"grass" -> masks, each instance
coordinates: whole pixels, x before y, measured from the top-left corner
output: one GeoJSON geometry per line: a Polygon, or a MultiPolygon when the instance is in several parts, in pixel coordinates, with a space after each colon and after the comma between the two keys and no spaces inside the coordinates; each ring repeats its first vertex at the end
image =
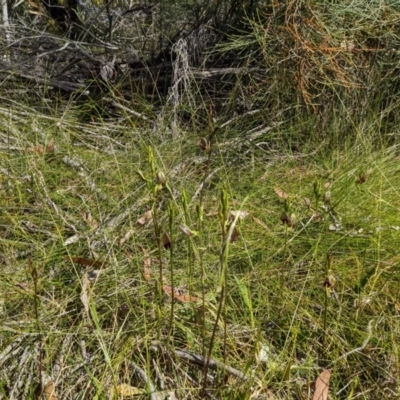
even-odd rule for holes
{"type": "Polygon", "coordinates": [[[332,399],[399,398],[399,296],[398,214],[400,203],[397,147],[373,146],[373,136],[354,135],[355,140],[333,147],[310,136],[304,146],[305,152],[295,151],[285,138],[294,136],[297,126],[275,127],[270,137],[277,137],[277,146],[269,150],[221,129],[211,136],[211,152],[200,149],[199,140],[210,132],[182,132],[172,137],[163,129],[153,131],[127,123],[79,123],[68,111],[61,117],[47,117],[15,103],[8,114],[2,110],[1,195],[0,354],[0,398],[47,398],[79,399],[146,398],[297,399],[312,398],[313,384],[322,369],[332,369],[329,392],[332,399]]]}
{"type": "MultiPolygon", "coordinates": [[[[331,373],[329,392],[330,399],[399,399],[399,288],[398,221],[399,199],[397,97],[398,62],[396,56],[398,7],[394,1],[372,7],[361,1],[323,3],[293,1],[250,9],[241,28],[203,55],[205,69],[221,66],[238,67],[235,73],[209,79],[197,77],[183,39],[173,45],[174,61],[171,87],[160,113],[133,89],[127,91],[131,101],[121,99],[124,87],[103,86],[97,102],[81,94],[68,101],[47,89],[35,94],[36,105],[16,79],[8,90],[15,100],[1,98],[0,115],[0,266],[0,399],[112,399],[123,398],[180,399],[312,399],[321,373],[331,373]]],[[[221,18],[236,3],[209,4],[221,18]]]]}

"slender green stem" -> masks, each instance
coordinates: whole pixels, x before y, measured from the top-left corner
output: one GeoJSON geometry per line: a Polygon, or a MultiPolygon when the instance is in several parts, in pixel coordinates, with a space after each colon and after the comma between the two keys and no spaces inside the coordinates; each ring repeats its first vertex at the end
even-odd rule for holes
{"type": "MultiPolygon", "coordinates": [[[[206,393],[207,383],[207,376],[209,364],[214,344],[216,332],[221,316],[226,304],[226,289],[228,269],[228,260],[230,243],[239,218],[239,213],[235,216],[234,220],[229,223],[229,214],[227,194],[224,188],[221,193],[220,202],[219,213],[222,231],[222,243],[220,255],[220,296],[217,313],[209,346],[206,361],[204,367],[204,377],[202,389],[203,395],[204,397],[206,393]]],[[[224,318],[224,348],[226,344],[226,318],[224,318]]],[[[224,350],[224,362],[225,360],[225,348],[224,350]]]]}
{"type": "Polygon", "coordinates": [[[174,293],[175,295],[174,272],[174,251],[173,253],[174,247],[174,234],[173,230],[174,214],[174,208],[171,202],[168,207],[169,225],[170,245],[169,249],[170,253],[170,261],[169,259],[170,267],[170,279],[172,295],[171,298],[171,307],[170,320],[168,338],[168,343],[174,328],[174,314],[175,298],[174,293]]]}
{"type": "Polygon", "coordinates": [[[328,302],[330,290],[331,290],[331,285],[329,276],[330,276],[332,264],[332,257],[330,253],[328,253],[326,257],[325,270],[325,274],[326,276],[324,284],[324,306],[323,327],[323,331],[322,344],[326,344],[325,343],[326,338],[327,322],[328,302]]]}
{"type": "Polygon", "coordinates": [[[42,395],[43,389],[42,363],[43,351],[42,352],[43,342],[42,333],[39,315],[39,309],[38,286],[38,280],[39,280],[37,268],[33,264],[31,259],[29,259],[29,271],[32,278],[33,284],[33,289],[34,309],[35,319],[38,332],[39,349],[38,360],[38,376],[40,392],[40,396],[42,395]]]}
{"type": "Polygon", "coordinates": [[[162,304],[163,290],[162,288],[164,279],[163,276],[162,248],[161,237],[161,233],[158,220],[157,204],[154,202],[152,212],[155,235],[157,243],[159,270],[159,278],[157,283],[156,281],[156,290],[158,299],[157,304],[158,331],[157,336],[158,341],[161,339],[162,321],[162,312],[161,314],[162,304]]]}
{"type": "MultiPolygon", "coordinates": [[[[212,118],[210,113],[209,118],[210,123],[209,127],[211,132],[209,135],[208,140],[205,147],[208,151],[208,155],[206,164],[206,168],[202,179],[200,192],[199,197],[199,202],[197,206],[197,229],[200,233],[202,231],[203,217],[203,211],[204,207],[203,202],[205,188],[205,184],[209,171],[211,163],[212,149],[213,151],[212,143],[214,135],[218,132],[219,127],[215,127],[212,131],[211,122],[212,118]]],[[[199,260],[201,273],[202,307],[202,326],[203,356],[206,357],[206,342],[205,344],[206,336],[205,313],[206,306],[205,305],[205,273],[202,254],[200,252],[199,256],[199,260]]]]}

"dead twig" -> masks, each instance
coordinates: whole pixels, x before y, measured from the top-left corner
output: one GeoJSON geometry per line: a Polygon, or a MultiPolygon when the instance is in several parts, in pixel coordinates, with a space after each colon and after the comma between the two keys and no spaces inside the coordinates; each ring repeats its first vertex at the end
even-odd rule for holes
{"type": "Polygon", "coordinates": [[[158,400],[157,392],[155,387],[150,378],[145,371],[132,361],[129,362],[130,365],[144,382],[147,384],[150,391],[150,400],[158,400]]]}
{"type": "Polygon", "coordinates": [[[209,369],[216,370],[223,370],[236,377],[242,380],[246,381],[249,379],[248,375],[234,368],[227,365],[222,362],[212,359],[206,360],[206,357],[201,356],[193,353],[188,352],[184,350],[175,350],[174,352],[178,357],[195,364],[200,366],[204,366],[207,360],[209,369]]]}

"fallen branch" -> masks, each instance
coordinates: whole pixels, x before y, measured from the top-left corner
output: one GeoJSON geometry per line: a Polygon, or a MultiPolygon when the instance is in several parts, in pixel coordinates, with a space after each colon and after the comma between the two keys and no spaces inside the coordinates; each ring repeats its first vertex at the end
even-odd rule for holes
{"type": "Polygon", "coordinates": [[[249,377],[242,372],[219,361],[211,359],[210,360],[206,360],[206,358],[202,356],[191,353],[184,350],[175,350],[174,353],[179,357],[185,360],[200,366],[204,366],[207,361],[208,361],[208,367],[213,370],[217,370],[218,369],[223,370],[236,377],[242,380],[248,381],[249,377]]]}
{"type": "Polygon", "coordinates": [[[156,389],[150,378],[148,376],[144,370],[137,365],[132,361],[129,362],[130,365],[144,382],[148,385],[150,392],[150,400],[158,400],[156,389]]]}

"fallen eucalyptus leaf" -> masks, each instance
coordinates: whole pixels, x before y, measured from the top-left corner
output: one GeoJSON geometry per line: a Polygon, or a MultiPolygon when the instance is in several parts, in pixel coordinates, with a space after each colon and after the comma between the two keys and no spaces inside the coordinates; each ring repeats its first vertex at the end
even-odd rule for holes
{"type": "Polygon", "coordinates": [[[147,222],[151,221],[153,216],[152,215],[152,210],[148,210],[150,211],[145,212],[137,221],[139,225],[144,226],[147,222]]]}
{"type": "Polygon", "coordinates": [[[100,226],[99,225],[98,221],[94,218],[93,218],[92,214],[88,212],[84,212],[83,215],[83,219],[91,228],[96,229],[100,226]]]}
{"type": "Polygon", "coordinates": [[[283,191],[279,188],[274,188],[274,190],[278,197],[282,199],[286,199],[288,198],[288,194],[283,191]]]}
{"type": "Polygon", "coordinates": [[[144,260],[143,267],[143,276],[146,281],[149,281],[151,278],[151,259],[152,258],[148,257],[144,260]]]}
{"type": "Polygon", "coordinates": [[[254,222],[255,222],[269,232],[272,231],[269,228],[264,222],[257,218],[253,216],[253,218],[252,216],[254,222]]]}
{"type": "Polygon", "coordinates": [[[193,231],[188,227],[185,225],[183,224],[179,226],[179,228],[185,235],[189,237],[196,236],[197,234],[197,232],[193,231]]]}
{"type": "Polygon", "coordinates": [[[168,296],[172,297],[177,300],[184,303],[193,302],[197,302],[198,298],[189,295],[189,292],[185,289],[183,289],[175,288],[173,293],[171,286],[167,285],[165,285],[162,287],[164,291],[168,296]]]}
{"type": "Polygon", "coordinates": [[[98,269],[101,269],[104,265],[104,263],[99,261],[86,258],[82,257],[74,257],[66,256],[65,259],[74,263],[75,264],[77,264],[88,267],[94,267],[98,269]]]}
{"type": "Polygon", "coordinates": [[[58,398],[55,391],[55,385],[53,380],[50,380],[45,386],[43,390],[43,394],[46,399],[47,400],[58,400],[58,398]]]}
{"type": "Polygon", "coordinates": [[[315,384],[315,389],[314,393],[313,400],[327,400],[328,398],[329,387],[329,383],[331,372],[332,371],[324,369],[318,377],[315,384]]]}
{"type": "Polygon", "coordinates": [[[144,390],[136,387],[131,386],[128,384],[121,384],[114,387],[113,385],[110,389],[110,399],[116,398],[115,394],[116,395],[120,398],[136,396],[144,393],[144,390]]]}

